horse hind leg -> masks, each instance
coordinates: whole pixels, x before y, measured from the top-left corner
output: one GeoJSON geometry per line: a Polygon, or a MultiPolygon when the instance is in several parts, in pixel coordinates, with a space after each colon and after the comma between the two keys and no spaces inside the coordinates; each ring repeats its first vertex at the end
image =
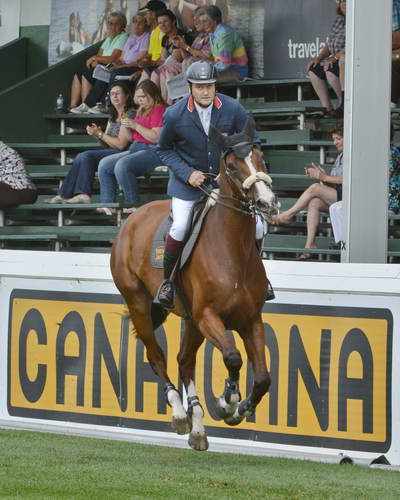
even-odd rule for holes
{"type": "Polygon", "coordinates": [[[196,356],[198,350],[204,340],[204,338],[190,320],[186,320],[185,325],[184,336],[181,348],[178,357],[179,368],[180,376],[185,386],[188,399],[188,418],[190,419],[191,429],[188,442],[191,448],[198,451],[203,451],[208,449],[209,445],[203,424],[204,412],[199,400],[196,390],[194,381],[196,356]]]}
{"type": "Polygon", "coordinates": [[[127,304],[134,327],[137,333],[138,338],[144,343],[148,360],[153,370],[160,378],[164,383],[164,388],[166,395],[167,402],[172,409],[172,429],[179,434],[187,434],[190,430],[186,411],[182,404],[181,397],[169,378],[164,354],[156,339],[154,331],[154,321],[157,323],[162,320],[162,315],[155,316],[152,307],[152,298],[145,289],[143,285],[137,281],[136,286],[129,289],[121,290],[127,304]]]}

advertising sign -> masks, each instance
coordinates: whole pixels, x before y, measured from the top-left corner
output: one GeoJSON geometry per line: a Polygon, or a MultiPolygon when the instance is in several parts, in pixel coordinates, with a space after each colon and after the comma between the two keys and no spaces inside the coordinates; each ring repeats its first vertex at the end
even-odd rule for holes
{"type": "MultiPolygon", "coordinates": [[[[196,369],[196,386],[205,411],[205,422],[209,436],[256,440],[260,442],[385,453],[391,446],[392,410],[392,354],[393,320],[391,311],[385,308],[345,307],[293,304],[266,304],[263,313],[266,357],[272,380],[270,391],[257,408],[256,414],[232,429],[221,421],[215,412],[214,401],[222,392],[227,374],[220,352],[206,342],[199,351],[196,369]]],[[[126,309],[119,294],[85,293],[14,289],[10,296],[9,315],[7,377],[8,381],[7,402],[9,416],[64,421],[163,431],[169,430],[170,408],[166,405],[162,384],[153,372],[147,360],[143,345],[134,336],[126,309]]],[[[171,315],[163,326],[157,330],[157,338],[165,353],[171,379],[179,388],[177,358],[181,337],[180,319],[171,315]]],[[[244,361],[240,383],[241,394],[247,394],[252,384],[252,372],[241,340],[237,335],[236,342],[244,361]]]]}
{"type": "Polygon", "coordinates": [[[337,4],[335,0],[294,0],[282,2],[281,0],[267,0],[265,4],[264,29],[264,78],[304,78],[306,74],[306,66],[310,60],[318,55],[321,49],[325,44],[326,38],[335,19],[337,4]]]}

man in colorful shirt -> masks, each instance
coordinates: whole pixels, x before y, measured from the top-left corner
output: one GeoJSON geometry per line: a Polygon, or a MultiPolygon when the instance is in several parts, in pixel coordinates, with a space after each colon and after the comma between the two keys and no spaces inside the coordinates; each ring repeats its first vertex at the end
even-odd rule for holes
{"type": "Polygon", "coordinates": [[[211,50],[215,63],[215,68],[217,71],[217,82],[239,80],[248,76],[248,59],[245,47],[241,38],[235,30],[229,26],[222,24],[222,14],[220,9],[215,6],[207,6],[203,8],[203,12],[200,17],[200,20],[203,24],[205,32],[209,35],[211,50]]]}

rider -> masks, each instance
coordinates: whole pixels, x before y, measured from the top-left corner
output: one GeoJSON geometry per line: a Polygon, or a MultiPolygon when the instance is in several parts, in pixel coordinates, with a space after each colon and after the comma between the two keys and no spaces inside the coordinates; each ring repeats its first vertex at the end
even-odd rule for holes
{"type": "MultiPolygon", "coordinates": [[[[162,162],[169,167],[170,175],[167,192],[172,198],[172,214],[173,222],[166,240],[164,258],[164,280],[160,287],[156,300],[165,308],[172,308],[174,304],[174,284],[169,278],[180,255],[186,239],[192,206],[203,194],[199,187],[207,180],[206,174],[219,174],[221,149],[208,138],[210,126],[214,126],[226,136],[243,131],[249,115],[238,101],[228,96],[216,92],[216,73],[213,65],[205,61],[196,61],[188,69],[186,74],[191,94],[166,110],[157,149],[162,162]]],[[[256,239],[262,239],[264,230],[262,219],[258,218],[256,230],[256,239]]],[[[260,138],[255,133],[254,144],[260,148],[260,138]]]]}

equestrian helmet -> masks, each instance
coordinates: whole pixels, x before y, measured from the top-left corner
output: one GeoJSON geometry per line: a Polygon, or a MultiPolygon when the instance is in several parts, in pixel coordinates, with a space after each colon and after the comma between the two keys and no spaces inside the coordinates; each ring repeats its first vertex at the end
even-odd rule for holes
{"type": "Polygon", "coordinates": [[[186,77],[188,82],[196,84],[210,84],[216,82],[216,71],[213,65],[206,61],[197,61],[190,65],[186,72],[186,77]]]}

